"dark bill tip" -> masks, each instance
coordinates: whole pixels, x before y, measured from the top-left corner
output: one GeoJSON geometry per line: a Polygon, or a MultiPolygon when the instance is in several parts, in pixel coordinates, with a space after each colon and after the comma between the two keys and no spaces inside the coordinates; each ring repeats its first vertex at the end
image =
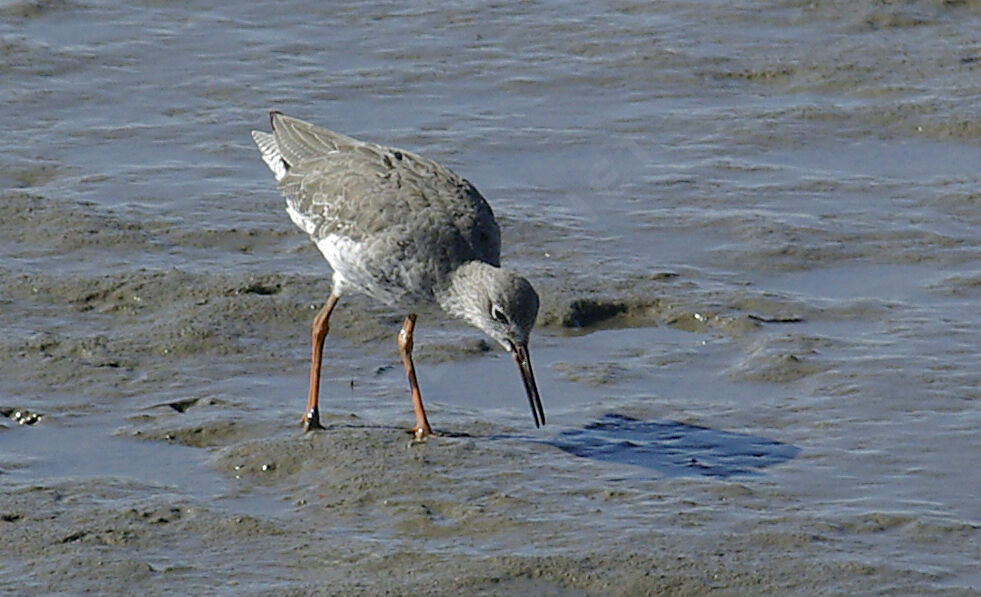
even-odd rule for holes
{"type": "Polygon", "coordinates": [[[526,345],[514,345],[512,353],[517,364],[528,396],[534,420],[537,428],[545,424],[545,415],[530,361],[528,350],[526,345]]]}

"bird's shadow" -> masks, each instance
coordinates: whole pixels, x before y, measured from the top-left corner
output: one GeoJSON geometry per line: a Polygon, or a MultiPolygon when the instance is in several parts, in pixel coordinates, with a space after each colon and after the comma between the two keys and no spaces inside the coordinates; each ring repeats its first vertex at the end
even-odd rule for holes
{"type": "Polygon", "coordinates": [[[793,459],[801,450],[795,446],[759,436],[720,430],[673,421],[656,420],[646,421],[612,413],[603,416],[583,428],[567,430],[544,442],[576,456],[610,462],[640,466],[668,477],[695,476],[725,478],[737,475],[754,475],[766,468],[793,459]]]}

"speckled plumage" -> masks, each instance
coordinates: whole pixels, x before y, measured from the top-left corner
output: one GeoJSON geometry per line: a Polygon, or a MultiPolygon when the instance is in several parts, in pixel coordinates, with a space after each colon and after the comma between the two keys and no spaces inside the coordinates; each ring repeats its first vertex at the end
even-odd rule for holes
{"type": "Polygon", "coordinates": [[[500,266],[500,233],[490,207],[475,187],[465,179],[437,163],[407,151],[364,142],[277,113],[273,117],[274,136],[256,131],[253,135],[266,156],[270,147],[289,167],[276,174],[292,220],[313,239],[335,272],[334,283],[338,295],[350,288],[372,296],[388,304],[410,309],[435,300],[434,293],[447,285],[449,273],[470,260],[500,266]],[[259,142],[266,136],[274,138],[275,144],[259,142]]]}
{"type": "Polygon", "coordinates": [[[415,435],[422,438],[432,433],[424,411],[411,357],[412,337],[418,307],[437,303],[445,312],[476,325],[515,357],[527,392],[536,426],[544,423],[544,415],[529,358],[528,341],[539,307],[539,299],[528,280],[500,267],[500,233],[490,207],[474,186],[447,168],[411,152],[360,141],[272,111],[270,115],[273,133],[251,132],[263,158],[279,182],[292,221],[309,234],[334,271],[332,293],[314,320],[310,391],[304,421],[308,429],[320,427],[318,403],[322,349],[332,311],[346,290],[356,290],[409,312],[399,336],[399,347],[410,385],[416,417],[415,435]]]}

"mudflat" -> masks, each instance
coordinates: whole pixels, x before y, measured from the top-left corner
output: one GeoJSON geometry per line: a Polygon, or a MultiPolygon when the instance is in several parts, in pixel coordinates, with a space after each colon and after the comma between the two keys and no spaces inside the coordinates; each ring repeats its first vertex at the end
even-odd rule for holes
{"type": "Polygon", "coordinates": [[[278,6],[0,2],[0,131],[0,591],[12,594],[434,594],[517,595],[975,594],[980,590],[978,468],[981,227],[977,90],[981,12],[978,2],[733,2],[426,6],[297,2],[278,6]],[[435,313],[419,314],[415,361],[436,438],[411,442],[412,410],[395,340],[403,316],[360,296],[345,297],[330,320],[321,411],[326,433],[302,434],[311,320],[329,291],[330,270],[307,238],[293,226],[249,135],[274,108],[363,139],[410,149],[447,165],[473,182],[492,204],[503,233],[503,263],[528,275],[543,301],[530,349],[549,425],[535,431],[513,362],[479,333],[435,313]]]}

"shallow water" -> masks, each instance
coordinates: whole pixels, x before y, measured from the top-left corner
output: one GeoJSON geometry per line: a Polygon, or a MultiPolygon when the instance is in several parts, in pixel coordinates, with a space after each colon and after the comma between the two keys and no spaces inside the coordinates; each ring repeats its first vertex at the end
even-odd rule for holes
{"type": "Polygon", "coordinates": [[[97,591],[249,593],[636,594],[651,593],[970,594],[981,589],[978,350],[981,345],[981,235],[980,3],[968,2],[612,2],[598,8],[558,1],[515,5],[285,2],[271,8],[224,3],[0,2],[0,131],[0,413],[0,533],[6,539],[0,577],[14,593],[97,591]],[[455,168],[488,197],[502,226],[505,263],[529,275],[544,300],[531,352],[550,424],[535,431],[513,362],[462,325],[423,314],[416,341],[420,381],[438,438],[418,447],[401,432],[412,416],[394,341],[401,316],[360,297],[344,297],[328,339],[324,414],[330,433],[304,437],[297,425],[305,394],[309,322],[329,289],[327,265],[291,222],[249,135],[273,108],[355,136],[417,151],[455,168]]]}

